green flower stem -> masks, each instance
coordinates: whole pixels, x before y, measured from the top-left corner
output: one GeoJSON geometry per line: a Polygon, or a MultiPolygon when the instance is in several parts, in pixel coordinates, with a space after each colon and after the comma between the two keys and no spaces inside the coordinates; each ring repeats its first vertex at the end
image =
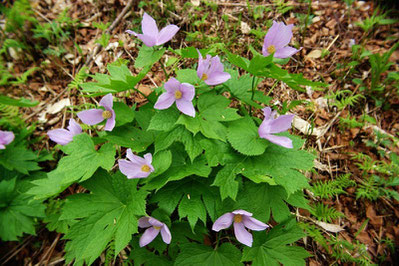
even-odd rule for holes
{"type": "Polygon", "coordinates": [[[159,62],[165,75],[167,81],[169,79],[169,75],[166,70],[164,65],[161,60],[160,58],[159,62]]]}
{"type": "MultiPolygon", "coordinates": [[[[252,81],[252,93],[251,98],[252,102],[254,100],[255,88],[256,80],[256,76],[253,76],[252,81]]],[[[251,117],[252,114],[252,108],[249,104],[249,113],[251,117]]]]}

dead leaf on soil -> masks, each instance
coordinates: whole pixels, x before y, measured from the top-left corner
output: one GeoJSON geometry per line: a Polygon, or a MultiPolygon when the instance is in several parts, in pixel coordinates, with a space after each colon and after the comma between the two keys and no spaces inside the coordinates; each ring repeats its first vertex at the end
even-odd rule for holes
{"type": "Polygon", "coordinates": [[[346,230],[340,226],[341,225],[327,223],[320,221],[316,221],[314,222],[325,230],[329,232],[336,233],[346,230]]]}
{"type": "Polygon", "coordinates": [[[320,50],[314,50],[312,51],[305,57],[309,58],[316,59],[321,57],[322,53],[322,51],[320,50]]]}

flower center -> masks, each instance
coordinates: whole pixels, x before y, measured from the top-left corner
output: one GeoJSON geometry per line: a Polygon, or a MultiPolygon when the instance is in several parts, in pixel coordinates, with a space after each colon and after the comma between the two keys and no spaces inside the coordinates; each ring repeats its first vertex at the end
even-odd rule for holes
{"type": "Polygon", "coordinates": [[[154,229],[159,230],[162,228],[159,226],[153,226],[154,229]]]}
{"type": "Polygon", "coordinates": [[[175,99],[181,99],[182,97],[182,92],[178,90],[176,91],[175,92],[175,99]]]}
{"type": "Polygon", "coordinates": [[[277,50],[276,49],[274,45],[270,45],[267,49],[268,53],[272,54],[273,53],[277,50]]]}
{"type": "Polygon", "coordinates": [[[242,222],[242,215],[238,214],[237,213],[234,217],[234,222],[237,223],[238,223],[242,222]]]}
{"type": "Polygon", "coordinates": [[[208,79],[208,75],[204,73],[201,78],[203,80],[207,80],[208,79]]]}
{"type": "Polygon", "coordinates": [[[141,167],[141,171],[146,172],[150,172],[151,169],[150,168],[148,165],[144,165],[141,167]]]}
{"type": "Polygon", "coordinates": [[[106,110],[104,112],[103,110],[102,116],[104,119],[108,119],[112,117],[112,113],[110,111],[106,110]]]}

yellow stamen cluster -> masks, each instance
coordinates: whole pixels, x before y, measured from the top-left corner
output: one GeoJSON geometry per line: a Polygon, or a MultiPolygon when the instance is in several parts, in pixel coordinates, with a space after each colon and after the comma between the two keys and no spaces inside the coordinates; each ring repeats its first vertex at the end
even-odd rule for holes
{"type": "Polygon", "coordinates": [[[144,165],[141,167],[141,171],[146,172],[150,172],[151,169],[150,168],[148,165],[144,165]]]}
{"type": "Polygon", "coordinates": [[[237,223],[238,223],[242,222],[242,215],[238,214],[237,213],[234,217],[234,222],[237,223]]]}
{"type": "Polygon", "coordinates": [[[159,230],[162,228],[159,226],[153,226],[154,229],[159,230]]]}
{"type": "Polygon", "coordinates": [[[267,50],[269,54],[271,54],[275,52],[276,50],[275,46],[273,45],[269,45],[271,46],[268,46],[267,50]]]}
{"type": "Polygon", "coordinates": [[[104,119],[108,119],[112,117],[112,113],[110,111],[106,110],[104,112],[103,110],[102,116],[104,119]]]}
{"type": "Polygon", "coordinates": [[[178,90],[176,91],[175,92],[175,99],[181,99],[182,97],[182,92],[178,90]]]}
{"type": "Polygon", "coordinates": [[[203,80],[207,80],[208,79],[208,75],[204,73],[201,78],[203,80]]]}

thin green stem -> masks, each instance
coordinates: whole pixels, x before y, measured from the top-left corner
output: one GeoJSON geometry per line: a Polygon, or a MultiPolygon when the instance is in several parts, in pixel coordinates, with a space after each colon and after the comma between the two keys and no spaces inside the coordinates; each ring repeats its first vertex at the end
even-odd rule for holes
{"type": "MultiPolygon", "coordinates": [[[[255,88],[256,78],[257,77],[253,76],[252,83],[252,90],[251,99],[252,101],[254,100],[255,88]]],[[[252,108],[253,107],[249,106],[249,114],[251,117],[252,113],[252,108]]]]}
{"type": "Polygon", "coordinates": [[[305,36],[307,31],[309,17],[310,17],[311,10],[312,0],[308,0],[309,6],[308,4],[308,8],[307,15],[305,21],[305,25],[304,30],[302,34],[301,46],[303,47],[304,45],[305,36]]]}
{"type": "Polygon", "coordinates": [[[215,250],[217,250],[219,244],[220,236],[220,232],[221,234],[220,230],[217,235],[217,238],[215,246],[215,250]]]}
{"type": "Polygon", "coordinates": [[[160,58],[159,62],[165,75],[166,80],[168,80],[169,76],[166,70],[164,65],[161,60],[160,58]]]}

